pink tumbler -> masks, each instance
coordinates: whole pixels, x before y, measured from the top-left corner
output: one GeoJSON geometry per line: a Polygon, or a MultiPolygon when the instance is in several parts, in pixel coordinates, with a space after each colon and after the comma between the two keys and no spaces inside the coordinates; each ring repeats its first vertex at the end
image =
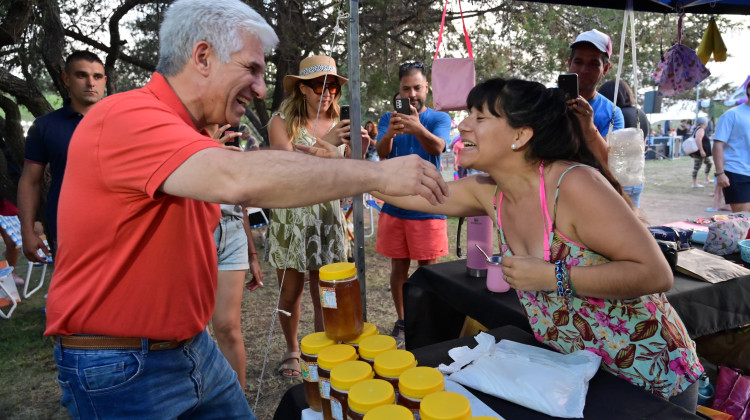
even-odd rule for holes
{"type": "Polygon", "coordinates": [[[493,248],[493,226],[491,218],[488,216],[467,217],[467,275],[474,277],[483,277],[487,275],[488,264],[486,258],[478,248],[477,250],[477,245],[490,254],[493,248]]]}
{"type": "Polygon", "coordinates": [[[487,289],[492,292],[499,293],[506,292],[510,289],[510,285],[504,280],[502,265],[502,256],[492,256],[488,265],[488,270],[486,283],[487,289]]]}

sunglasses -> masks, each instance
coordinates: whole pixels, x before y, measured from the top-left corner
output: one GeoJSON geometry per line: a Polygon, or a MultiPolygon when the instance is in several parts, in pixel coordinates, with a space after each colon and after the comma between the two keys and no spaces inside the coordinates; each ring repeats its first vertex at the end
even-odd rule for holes
{"type": "Polygon", "coordinates": [[[419,69],[423,74],[425,73],[424,64],[423,62],[418,62],[414,61],[416,62],[409,62],[401,64],[399,68],[399,78],[401,78],[408,72],[414,69],[419,69]]]}
{"type": "Polygon", "coordinates": [[[341,87],[338,83],[334,84],[329,83],[325,84],[321,82],[303,82],[303,84],[311,88],[315,94],[319,95],[323,94],[323,91],[327,89],[331,95],[336,95],[340,91],[341,87]]]}

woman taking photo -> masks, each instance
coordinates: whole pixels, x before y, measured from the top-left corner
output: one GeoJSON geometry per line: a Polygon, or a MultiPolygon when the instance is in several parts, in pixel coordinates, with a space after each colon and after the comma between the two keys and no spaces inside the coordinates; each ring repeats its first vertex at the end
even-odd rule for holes
{"type": "Polygon", "coordinates": [[[490,215],[495,220],[503,256],[502,262],[505,279],[516,291],[536,339],[563,353],[586,349],[601,356],[603,369],[633,384],[694,412],[697,399],[697,380],[703,369],[683,324],[663,293],[671,288],[673,276],[655,241],[621,195],[621,188],[608,170],[599,164],[583,139],[580,124],[557,89],[548,89],[538,83],[519,80],[492,79],[476,86],[469,94],[467,102],[471,114],[458,126],[465,146],[461,156],[461,165],[486,172],[449,183],[450,194],[445,203],[433,206],[417,196],[398,198],[372,194],[399,207],[454,216],[490,215]]]}
{"type": "MultiPolygon", "coordinates": [[[[309,285],[314,311],[315,331],[323,331],[323,325],[318,288],[320,267],[331,263],[346,261],[348,244],[345,227],[345,222],[338,200],[298,208],[273,210],[269,231],[268,250],[270,263],[276,269],[281,291],[279,308],[290,313],[291,316],[280,315],[280,322],[285,337],[287,350],[279,367],[279,373],[288,377],[300,376],[300,350],[297,335],[300,316],[300,306],[305,280],[305,273],[309,272],[309,285]]],[[[270,121],[269,126],[270,145],[272,149],[293,151],[296,145],[312,146],[319,140],[336,146],[340,157],[348,140],[349,130],[349,120],[339,121],[339,101],[342,86],[348,80],[336,74],[336,62],[328,56],[312,56],[301,61],[299,75],[289,75],[284,78],[284,88],[288,95],[270,121]]]]}

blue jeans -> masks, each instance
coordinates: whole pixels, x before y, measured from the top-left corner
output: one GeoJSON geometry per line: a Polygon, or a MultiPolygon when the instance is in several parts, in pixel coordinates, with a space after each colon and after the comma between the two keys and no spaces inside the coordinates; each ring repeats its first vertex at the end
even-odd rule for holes
{"type": "Polygon", "coordinates": [[[205,330],[194,338],[190,344],[172,350],[156,351],[149,350],[146,339],[141,350],[82,350],[63,348],[58,343],[53,350],[58,369],[58,382],[62,389],[62,403],[74,419],[99,419],[103,418],[156,419],[191,418],[204,419],[255,419],[234,372],[214,342],[205,330]]]}
{"type": "Polygon", "coordinates": [[[640,208],[640,197],[644,187],[644,184],[638,184],[638,185],[622,187],[625,193],[628,195],[632,202],[634,208],[640,208]]]}

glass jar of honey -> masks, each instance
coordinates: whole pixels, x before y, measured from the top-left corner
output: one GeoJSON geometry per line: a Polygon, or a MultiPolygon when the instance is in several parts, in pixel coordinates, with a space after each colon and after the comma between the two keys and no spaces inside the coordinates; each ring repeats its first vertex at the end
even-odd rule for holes
{"type": "Polygon", "coordinates": [[[416,419],[419,415],[420,403],[425,396],[444,390],[444,382],[443,375],[437,369],[430,367],[422,367],[418,366],[404,371],[399,378],[399,396],[396,404],[406,407],[413,413],[416,419]]]}
{"type": "Polygon", "coordinates": [[[375,336],[368,337],[360,341],[359,350],[358,348],[360,359],[368,363],[372,366],[374,362],[374,358],[378,355],[386,351],[397,349],[397,344],[394,337],[387,335],[373,335],[375,336]]]}
{"type": "Polygon", "coordinates": [[[319,412],[322,410],[318,380],[318,372],[317,363],[318,353],[324,348],[335,344],[335,342],[326,336],[325,332],[318,332],[307,335],[300,342],[301,354],[300,362],[301,368],[301,374],[303,381],[306,401],[310,408],[319,412]]]}
{"type": "Polygon", "coordinates": [[[380,334],[377,328],[374,324],[368,322],[364,322],[362,331],[360,335],[355,339],[344,342],[344,343],[352,346],[356,349],[358,349],[360,341],[368,337],[380,334]]]}
{"type": "Polygon", "coordinates": [[[368,412],[377,407],[385,405],[393,405],[395,398],[393,388],[388,382],[377,379],[370,379],[358,383],[352,386],[349,391],[348,400],[349,409],[348,410],[347,419],[352,420],[362,420],[368,412]]]}
{"type": "Polygon", "coordinates": [[[343,363],[356,360],[357,356],[356,350],[352,346],[341,344],[334,344],[320,350],[318,354],[318,367],[319,387],[323,416],[325,420],[333,420],[331,408],[330,395],[330,385],[331,369],[343,363]]]}
{"type": "Polygon", "coordinates": [[[345,420],[348,409],[348,393],[350,388],[357,383],[361,382],[368,379],[373,379],[373,371],[371,366],[365,362],[356,359],[355,361],[345,362],[338,365],[331,370],[331,383],[330,400],[332,416],[334,420],[345,420]]]}
{"type": "Polygon", "coordinates": [[[457,393],[444,391],[427,395],[422,400],[419,412],[421,420],[470,420],[471,414],[470,402],[466,397],[457,393]]]}
{"type": "Polygon", "coordinates": [[[376,407],[371,410],[364,416],[364,420],[414,420],[414,416],[409,410],[404,407],[396,405],[385,405],[376,407]]]}
{"type": "Polygon", "coordinates": [[[385,380],[393,386],[396,397],[397,399],[399,394],[398,383],[400,375],[405,371],[416,366],[417,362],[413,354],[406,350],[388,350],[376,356],[374,360],[374,364],[375,378],[385,380]]]}
{"type": "Polygon", "coordinates": [[[321,267],[319,271],[319,287],[324,327],[325,332],[331,340],[344,342],[356,339],[362,332],[364,325],[360,291],[360,284],[356,274],[356,268],[354,264],[349,262],[329,264],[321,267]]]}

